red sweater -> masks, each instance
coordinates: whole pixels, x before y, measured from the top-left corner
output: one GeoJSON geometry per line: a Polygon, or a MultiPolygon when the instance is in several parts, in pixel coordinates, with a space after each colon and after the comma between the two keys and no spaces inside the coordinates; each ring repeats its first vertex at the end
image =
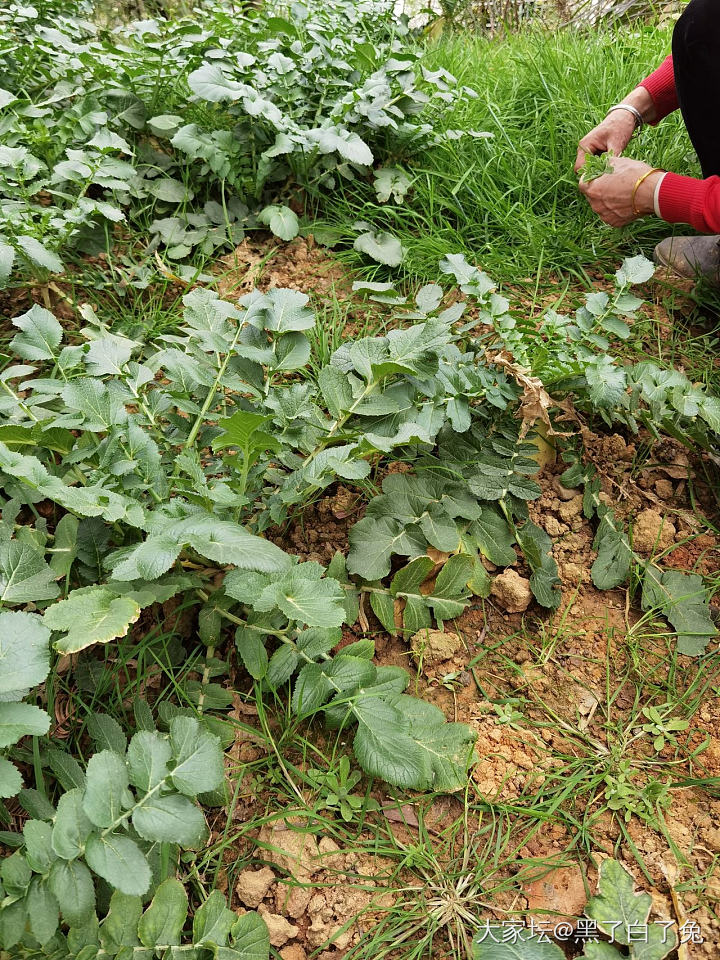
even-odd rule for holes
{"type": "MultiPolygon", "coordinates": [[[[668,222],[688,223],[701,233],[710,234],[720,234],[720,177],[713,176],[703,180],[668,172],[661,185],[658,201],[661,215],[668,222]]],[[[678,108],[678,101],[675,87],[673,61],[670,55],[657,70],[640,83],[649,93],[653,100],[659,120],[678,108]]]]}

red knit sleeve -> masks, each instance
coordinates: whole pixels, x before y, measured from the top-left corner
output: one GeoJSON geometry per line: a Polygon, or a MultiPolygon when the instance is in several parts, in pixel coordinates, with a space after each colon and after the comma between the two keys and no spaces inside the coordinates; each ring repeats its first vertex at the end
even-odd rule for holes
{"type": "Polygon", "coordinates": [[[669,222],[686,223],[692,225],[698,232],[706,234],[720,234],[720,177],[714,175],[704,180],[668,173],[663,180],[658,197],[659,211],[663,219],[669,222]]]}
{"type": "Polygon", "coordinates": [[[677,109],[679,105],[675,86],[673,58],[669,55],[660,67],[639,84],[648,91],[654,103],[657,115],[654,124],[677,109]]]}

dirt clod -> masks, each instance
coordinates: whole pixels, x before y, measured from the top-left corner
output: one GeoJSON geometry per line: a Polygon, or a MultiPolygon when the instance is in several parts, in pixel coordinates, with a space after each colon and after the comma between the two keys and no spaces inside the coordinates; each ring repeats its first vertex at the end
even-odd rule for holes
{"type": "Polygon", "coordinates": [[[428,663],[442,662],[452,659],[462,648],[463,644],[459,636],[455,633],[424,629],[415,634],[411,639],[411,647],[416,658],[428,663]]]}
{"type": "Polygon", "coordinates": [[[633,548],[640,553],[650,553],[666,549],[674,543],[676,534],[676,529],[672,522],[657,511],[652,509],[647,509],[638,514],[633,530],[633,548]]]}
{"type": "Polygon", "coordinates": [[[236,892],[242,903],[251,908],[257,908],[265,897],[276,878],[274,873],[268,866],[258,870],[246,870],[240,873],[236,885],[236,892]]]}
{"type": "Polygon", "coordinates": [[[279,951],[282,960],[307,960],[307,955],[304,949],[298,944],[290,944],[279,951]]]}
{"type": "Polygon", "coordinates": [[[524,612],[530,604],[532,597],[529,580],[520,576],[514,569],[507,569],[492,580],[491,593],[501,607],[509,613],[517,613],[524,612]]]}
{"type": "MultiPolygon", "coordinates": [[[[553,922],[558,922],[566,916],[577,917],[583,914],[587,899],[582,872],[578,866],[554,869],[541,878],[525,885],[525,892],[528,902],[528,910],[535,911],[550,912],[553,922]]],[[[551,917],[545,916],[546,921],[551,917]]]]}
{"type": "Polygon", "coordinates": [[[271,944],[276,947],[281,947],[285,945],[290,938],[296,937],[299,931],[298,927],[290,923],[282,915],[270,913],[269,910],[261,905],[259,911],[268,929],[271,944]]]}

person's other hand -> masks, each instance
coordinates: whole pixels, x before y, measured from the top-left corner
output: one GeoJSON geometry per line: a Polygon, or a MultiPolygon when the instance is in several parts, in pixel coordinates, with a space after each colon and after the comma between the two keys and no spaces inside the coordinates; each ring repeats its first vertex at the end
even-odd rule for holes
{"type": "Polygon", "coordinates": [[[635,117],[628,111],[618,110],[611,113],[597,126],[586,135],[579,143],[575,167],[576,173],[584,162],[587,154],[598,155],[609,152],[617,157],[623,153],[634,133],[636,124],[635,117]]]}
{"type": "Polygon", "coordinates": [[[612,157],[610,161],[614,172],[603,176],[589,182],[579,184],[580,191],[584,194],[593,210],[604,222],[614,227],[622,227],[643,215],[654,212],[654,193],[658,178],[663,175],[661,170],[655,173],[643,182],[637,192],[635,200],[638,213],[633,208],[632,196],[635,185],[640,177],[652,169],[648,164],[630,158],[612,157]]]}

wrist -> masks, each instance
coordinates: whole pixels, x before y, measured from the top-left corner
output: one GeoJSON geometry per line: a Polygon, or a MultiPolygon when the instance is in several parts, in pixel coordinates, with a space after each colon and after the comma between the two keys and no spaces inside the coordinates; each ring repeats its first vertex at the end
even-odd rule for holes
{"type": "Polygon", "coordinates": [[[654,102],[648,90],[644,86],[639,86],[628,95],[622,102],[634,107],[641,115],[644,123],[653,123],[657,118],[656,110],[654,102]]]}
{"type": "Polygon", "coordinates": [[[634,209],[642,216],[656,213],[655,197],[658,184],[665,175],[665,171],[661,170],[656,170],[643,180],[637,189],[634,200],[634,209]]]}

